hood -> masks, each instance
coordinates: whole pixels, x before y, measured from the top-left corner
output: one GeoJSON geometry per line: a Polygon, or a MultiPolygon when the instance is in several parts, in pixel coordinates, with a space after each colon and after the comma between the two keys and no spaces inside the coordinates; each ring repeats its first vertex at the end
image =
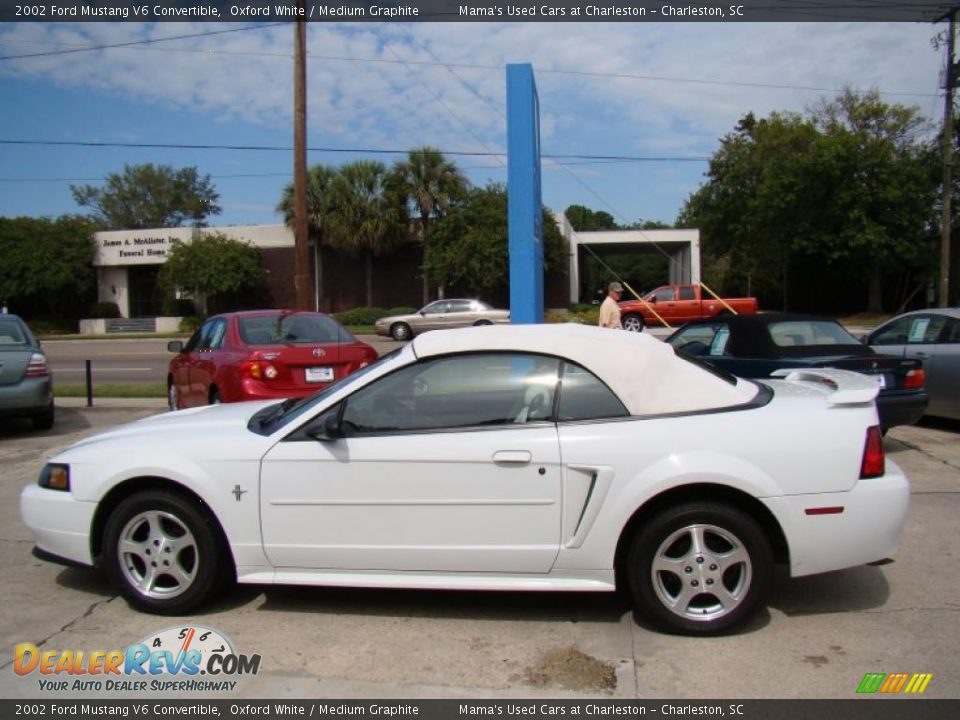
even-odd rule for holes
{"type": "Polygon", "coordinates": [[[281,402],[276,400],[245,402],[207,406],[159,414],[117,427],[105,432],[82,440],[71,446],[70,450],[117,441],[133,443],[152,441],[168,441],[186,446],[196,441],[212,440],[229,436],[235,438],[241,433],[247,433],[246,427],[251,417],[262,408],[281,402]]]}

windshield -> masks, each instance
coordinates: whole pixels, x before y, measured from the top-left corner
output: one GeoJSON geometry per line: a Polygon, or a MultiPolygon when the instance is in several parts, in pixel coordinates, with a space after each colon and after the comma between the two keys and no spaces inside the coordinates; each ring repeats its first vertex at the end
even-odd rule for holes
{"type": "Polygon", "coordinates": [[[322,403],[330,396],[356,383],[372,371],[397,358],[404,349],[400,348],[381,357],[376,361],[366,366],[316,393],[289,405],[282,403],[272,405],[259,412],[250,419],[249,429],[259,434],[268,435],[288,425],[298,418],[310,412],[313,408],[322,403]]]}

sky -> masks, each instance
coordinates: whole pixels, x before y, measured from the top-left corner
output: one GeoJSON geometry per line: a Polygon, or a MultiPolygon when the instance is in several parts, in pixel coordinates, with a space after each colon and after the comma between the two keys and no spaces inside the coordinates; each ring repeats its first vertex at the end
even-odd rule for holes
{"type": "MultiPolygon", "coordinates": [[[[745,113],[804,112],[823,98],[834,98],[843,87],[879,90],[886,102],[916,106],[933,126],[941,121],[943,101],[939,78],[944,55],[930,41],[942,27],[918,23],[461,23],[313,23],[308,25],[308,164],[336,165],[358,159],[376,159],[390,165],[410,149],[426,145],[441,148],[475,185],[506,181],[506,64],[531,63],[540,99],[541,146],[544,158],[542,170],[543,202],[556,212],[574,203],[610,213],[622,225],[646,220],[673,223],[687,198],[703,183],[708,159],[745,113]]],[[[70,185],[101,184],[104,176],[140,162],[194,167],[210,177],[220,197],[223,214],[210,218],[212,226],[282,223],[275,207],[293,169],[293,26],[250,23],[123,23],[0,23],[0,216],[50,217],[86,211],[73,201],[70,185]],[[235,149],[114,147],[109,144],[230,146],[235,149]]]]}

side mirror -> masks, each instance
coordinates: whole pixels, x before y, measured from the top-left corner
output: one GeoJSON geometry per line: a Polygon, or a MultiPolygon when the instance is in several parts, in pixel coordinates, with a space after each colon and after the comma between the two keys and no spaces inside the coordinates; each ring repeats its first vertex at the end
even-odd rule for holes
{"type": "Polygon", "coordinates": [[[183,342],[179,340],[174,340],[167,343],[167,349],[169,352],[182,353],[184,346],[183,342]]]}
{"type": "Polygon", "coordinates": [[[324,416],[319,423],[308,430],[307,434],[314,439],[322,442],[336,440],[343,437],[343,433],[337,412],[331,412],[324,416]]]}

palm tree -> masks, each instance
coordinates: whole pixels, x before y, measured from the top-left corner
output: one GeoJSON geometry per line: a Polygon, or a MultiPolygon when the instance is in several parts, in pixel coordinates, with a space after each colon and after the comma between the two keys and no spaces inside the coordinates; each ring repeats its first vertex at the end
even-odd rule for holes
{"type": "MultiPolygon", "coordinates": [[[[410,151],[406,160],[397,162],[391,174],[391,184],[415,209],[419,217],[419,233],[425,251],[430,237],[429,230],[431,221],[440,217],[448,210],[452,203],[464,196],[470,184],[453,162],[448,161],[438,149],[429,146],[425,146],[410,151]]],[[[423,272],[423,302],[427,303],[430,299],[427,273],[423,272]]],[[[439,297],[445,296],[442,284],[439,289],[439,297]]]]}
{"type": "Polygon", "coordinates": [[[366,305],[372,307],[372,271],[373,257],[385,254],[393,250],[400,242],[406,230],[404,209],[400,198],[389,191],[387,167],[378,161],[357,161],[342,165],[332,187],[331,198],[334,205],[331,215],[331,227],[337,246],[349,252],[363,253],[366,263],[366,305]]]}
{"type": "MultiPolygon", "coordinates": [[[[333,220],[334,203],[332,189],[338,174],[337,168],[317,164],[311,167],[308,173],[307,196],[307,211],[308,231],[315,244],[317,281],[319,300],[322,307],[325,301],[320,260],[320,248],[325,245],[336,248],[336,239],[332,236],[331,227],[333,220]]],[[[284,214],[284,222],[289,226],[293,226],[294,216],[294,188],[292,183],[285,187],[282,198],[276,209],[284,214]]]]}

